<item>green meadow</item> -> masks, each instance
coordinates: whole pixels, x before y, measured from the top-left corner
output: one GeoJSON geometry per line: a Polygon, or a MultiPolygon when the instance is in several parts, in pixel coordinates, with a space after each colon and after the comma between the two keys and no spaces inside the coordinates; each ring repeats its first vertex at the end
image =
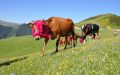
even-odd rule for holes
{"type": "Polygon", "coordinates": [[[55,42],[56,40],[51,41],[51,39],[48,43],[45,49],[46,49],[46,55],[42,57],[40,55],[40,50],[42,49],[42,45],[44,40],[37,41],[32,38],[32,36],[13,37],[5,39],[0,40],[0,75],[119,75],[120,73],[120,33],[118,36],[114,36],[114,32],[112,30],[102,29],[100,31],[100,39],[92,40],[88,38],[87,39],[85,43],[81,44],[78,42],[75,48],[68,48],[67,50],[63,50],[63,47],[60,46],[59,48],[60,48],[58,53],[54,55],[51,55],[51,54],[55,49],[55,42]]]}

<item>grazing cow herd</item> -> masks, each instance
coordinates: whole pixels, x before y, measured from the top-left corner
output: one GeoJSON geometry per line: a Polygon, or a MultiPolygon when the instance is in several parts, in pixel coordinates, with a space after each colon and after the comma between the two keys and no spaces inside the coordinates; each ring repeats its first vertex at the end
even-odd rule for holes
{"type": "Polygon", "coordinates": [[[79,42],[82,43],[83,43],[83,42],[86,38],[87,35],[91,36],[94,40],[96,36],[99,36],[99,26],[96,24],[90,24],[92,23],[84,25],[78,29],[81,29],[82,33],[81,35],[80,35],[76,33],[75,32],[75,25],[71,19],[67,19],[59,17],[50,17],[50,18],[46,20],[42,19],[44,20],[36,20],[29,23],[28,22],[28,26],[31,28],[32,32],[32,37],[33,35],[34,39],[38,40],[42,38],[46,39],[44,41],[43,47],[41,51],[41,55],[44,56],[45,54],[45,47],[47,43],[49,40],[50,39],[52,40],[57,39],[56,42],[56,48],[54,52],[51,54],[54,54],[58,52],[58,49],[59,45],[65,46],[64,49],[66,49],[68,44],[69,45],[71,46],[69,47],[75,47],[77,43],[77,39],[79,38],[79,42]]]}

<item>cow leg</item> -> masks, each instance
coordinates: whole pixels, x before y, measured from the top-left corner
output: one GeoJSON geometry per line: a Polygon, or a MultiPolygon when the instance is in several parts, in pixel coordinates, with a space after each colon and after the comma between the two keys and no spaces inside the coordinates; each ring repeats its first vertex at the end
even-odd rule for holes
{"type": "Polygon", "coordinates": [[[95,33],[93,36],[94,40],[96,36],[96,35],[95,33]]]}
{"type": "Polygon", "coordinates": [[[87,41],[86,37],[87,35],[85,33],[83,40],[84,38],[84,43],[87,41]]]}
{"type": "Polygon", "coordinates": [[[44,56],[45,54],[45,47],[49,39],[45,39],[44,42],[43,47],[41,51],[41,56],[44,56]]]}
{"type": "Polygon", "coordinates": [[[73,42],[73,45],[75,48],[76,44],[75,46],[75,41],[74,41],[76,37],[75,34],[75,32],[73,30],[71,33],[73,40],[72,38],[73,42]]]}
{"type": "Polygon", "coordinates": [[[58,52],[58,46],[60,39],[61,38],[57,39],[56,44],[56,51],[54,52],[58,52]]]}
{"type": "Polygon", "coordinates": [[[99,32],[98,30],[97,34],[98,40],[100,37],[99,32]]]}
{"type": "MultiPolygon", "coordinates": [[[[71,39],[70,46],[72,49],[72,41],[71,39]]],[[[73,38],[72,37],[72,39],[73,39],[73,38]]]]}
{"type": "Polygon", "coordinates": [[[65,40],[66,40],[64,49],[66,49],[68,42],[68,36],[65,36],[65,40]]]}
{"type": "Polygon", "coordinates": [[[75,42],[77,45],[77,41],[80,36],[78,35],[74,35],[76,36],[75,38],[75,42]]]}
{"type": "Polygon", "coordinates": [[[58,34],[56,44],[56,49],[52,54],[52,55],[57,53],[58,51],[58,47],[60,39],[60,36],[58,34]]]}
{"type": "Polygon", "coordinates": [[[75,35],[72,35],[73,41],[73,45],[75,48],[76,44],[75,46],[75,41],[74,41],[76,37],[75,35]]]}
{"type": "Polygon", "coordinates": [[[91,36],[93,37],[90,39],[95,39],[96,34],[92,34],[91,36]]]}

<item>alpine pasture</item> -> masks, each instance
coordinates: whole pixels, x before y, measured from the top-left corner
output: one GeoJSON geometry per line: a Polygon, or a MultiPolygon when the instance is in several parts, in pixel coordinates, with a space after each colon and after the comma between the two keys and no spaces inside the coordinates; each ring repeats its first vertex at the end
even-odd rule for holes
{"type": "Polygon", "coordinates": [[[82,44],[78,43],[75,48],[68,48],[67,50],[63,50],[63,47],[60,47],[58,53],[54,55],[51,55],[55,48],[55,42],[56,40],[48,42],[47,46],[46,47],[46,55],[43,57],[40,56],[40,50],[42,47],[43,40],[37,41],[32,38],[32,36],[13,37],[5,39],[0,40],[0,75],[119,75],[120,73],[120,34],[119,34],[116,36],[114,36],[114,30],[100,29],[100,39],[92,40],[91,40],[87,38],[86,42],[82,44]]]}

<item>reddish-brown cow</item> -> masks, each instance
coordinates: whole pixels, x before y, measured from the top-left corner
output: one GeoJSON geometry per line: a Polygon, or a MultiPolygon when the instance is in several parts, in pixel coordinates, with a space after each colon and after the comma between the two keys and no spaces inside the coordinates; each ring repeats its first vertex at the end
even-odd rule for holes
{"type": "MultiPolygon", "coordinates": [[[[74,25],[73,21],[71,19],[67,19],[58,17],[53,17],[49,18],[49,19],[44,21],[45,25],[48,29],[48,30],[47,34],[51,35],[50,39],[54,40],[55,39],[57,38],[56,45],[56,49],[54,53],[58,52],[58,46],[60,39],[60,37],[64,36],[66,40],[65,48],[63,49],[66,49],[68,39],[67,39],[69,34],[71,34],[73,38],[75,38],[74,25]]],[[[43,56],[45,52],[45,50],[44,49],[49,39],[49,38],[45,38],[44,45],[42,51],[41,50],[42,56],[43,56]]],[[[28,26],[32,28],[36,28],[34,24],[35,23],[29,23],[28,26]]],[[[38,35],[36,37],[34,34],[34,38],[37,39],[42,38],[42,37],[38,35]]],[[[75,44],[73,39],[74,46],[75,48],[75,44]]],[[[38,30],[37,30],[38,32],[40,31],[38,30]]]]}
{"type": "MultiPolygon", "coordinates": [[[[73,41],[72,35],[68,35],[68,46],[69,44],[72,48],[72,39],[73,41]]],[[[59,43],[60,46],[64,46],[66,42],[65,38],[62,38],[59,43]]],[[[77,39],[80,38],[80,35],[76,33],[75,34],[75,38],[74,38],[76,45],[77,43],[77,39]]]]}

